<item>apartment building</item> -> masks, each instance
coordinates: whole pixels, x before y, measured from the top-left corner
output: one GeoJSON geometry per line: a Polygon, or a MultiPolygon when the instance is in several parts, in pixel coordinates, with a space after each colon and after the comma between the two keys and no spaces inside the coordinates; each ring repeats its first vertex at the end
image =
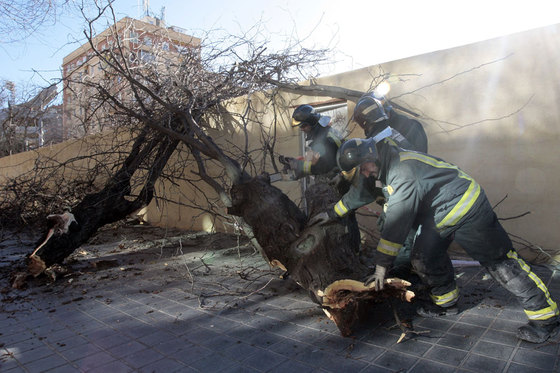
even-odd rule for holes
{"type": "Polygon", "coordinates": [[[174,59],[178,59],[187,49],[200,51],[200,39],[186,34],[185,30],[175,26],[167,27],[162,19],[147,16],[140,20],[126,17],[97,35],[64,58],[62,66],[64,83],[63,94],[63,135],[65,139],[80,137],[85,135],[99,132],[113,125],[109,119],[111,115],[111,109],[94,99],[96,94],[93,84],[101,84],[120,98],[131,94],[119,75],[114,73],[110,67],[100,59],[96,52],[112,52],[121,57],[125,56],[127,65],[132,68],[141,68],[146,65],[160,63],[174,59]]]}

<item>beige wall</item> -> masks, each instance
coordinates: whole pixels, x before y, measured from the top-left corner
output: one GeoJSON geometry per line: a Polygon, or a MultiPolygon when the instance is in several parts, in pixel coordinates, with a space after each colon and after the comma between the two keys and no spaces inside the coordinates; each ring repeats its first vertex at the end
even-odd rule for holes
{"type": "MultiPolygon", "coordinates": [[[[560,151],[558,147],[560,135],[560,25],[554,25],[473,44],[381,64],[381,69],[391,84],[390,98],[420,114],[429,138],[429,152],[456,164],[477,180],[484,188],[493,205],[506,198],[496,209],[498,216],[504,218],[514,216],[530,211],[529,215],[502,223],[508,231],[544,248],[558,249],[560,238],[559,222],[560,214],[560,151]]],[[[377,76],[381,70],[376,66],[322,80],[357,90],[367,89],[373,76],[377,76]]]]}
{"type": "MultiPolygon", "coordinates": [[[[319,79],[320,84],[336,85],[352,89],[365,90],[372,85],[372,79],[382,72],[391,84],[390,98],[420,114],[429,138],[429,152],[459,166],[477,180],[484,188],[492,204],[506,198],[495,210],[499,217],[511,217],[530,211],[530,215],[502,222],[508,231],[544,248],[557,250],[560,237],[558,226],[560,206],[560,168],[558,144],[560,137],[560,71],[557,67],[560,62],[560,24],[473,44],[386,63],[377,66],[319,79]]],[[[152,223],[192,229],[208,229],[208,220],[203,213],[184,207],[152,202],[147,210],[146,219],[152,223]]],[[[289,127],[288,118],[295,104],[323,101],[326,98],[286,95],[284,104],[287,108],[277,118],[280,130],[276,151],[281,154],[293,154],[298,152],[299,132],[289,127]]],[[[195,197],[202,202],[205,193],[212,193],[205,187],[199,192],[185,186],[178,187],[161,186],[168,193],[195,197]]],[[[243,141],[233,129],[221,129],[215,135],[217,141],[243,141]]],[[[276,183],[294,199],[300,199],[298,182],[276,183]]],[[[250,126],[250,146],[258,148],[259,128],[250,126]]],[[[22,164],[19,159],[8,157],[0,159],[0,172],[5,173],[6,164],[22,164]]],[[[273,123],[275,116],[267,112],[263,122],[273,123]]],[[[254,107],[266,109],[266,105],[255,100],[254,107]]],[[[355,130],[351,136],[362,136],[361,131],[355,130]]]]}

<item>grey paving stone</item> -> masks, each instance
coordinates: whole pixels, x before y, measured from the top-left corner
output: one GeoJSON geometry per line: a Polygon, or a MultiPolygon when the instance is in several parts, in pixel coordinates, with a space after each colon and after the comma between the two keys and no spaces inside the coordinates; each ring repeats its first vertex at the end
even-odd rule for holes
{"type": "Polygon", "coordinates": [[[153,362],[137,370],[138,372],[145,373],[164,373],[181,372],[185,372],[194,371],[194,370],[175,360],[170,358],[163,358],[163,359],[153,362]]]}
{"type": "Polygon", "coordinates": [[[481,340],[488,341],[515,347],[519,343],[519,339],[517,338],[515,333],[507,331],[497,330],[493,329],[489,329],[481,336],[481,340]]]}
{"type": "Polygon", "coordinates": [[[433,332],[445,332],[449,330],[453,326],[454,322],[452,321],[441,318],[419,318],[414,321],[414,327],[420,327],[424,329],[432,331],[432,334],[438,334],[433,332]]]}
{"type": "Polygon", "coordinates": [[[428,343],[421,339],[423,337],[415,337],[411,339],[405,339],[400,343],[393,344],[390,349],[393,351],[405,353],[416,356],[423,356],[433,345],[432,343],[428,343]]]}
{"type": "Polygon", "coordinates": [[[508,368],[507,367],[506,373],[545,373],[552,373],[556,371],[552,370],[545,370],[521,364],[515,363],[511,363],[508,368]]]}
{"type": "Polygon", "coordinates": [[[26,364],[35,360],[43,358],[52,355],[53,353],[52,349],[48,347],[43,344],[43,345],[36,347],[32,349],[28,349],[24,351],[20,351],[18,347],[11,347],[5,348],[22,364],[26,364]]]}
{"type": "Polygon", "coordinates": [[[560,354],[560,339],[558,335],[555,340],[550,340],[540,344],[535,344],[524,341],[519,341],[519,347],[522,349],[526,349],[532,351],[536,351],[538,352],[551,354],[559,356],[560,354]]]}
{"type": "Polygon", "coordinates": [[[137,341],[131,341],[113,346],[107,350],[108,352],[116,358],[122,358],[140,351],[146,349],[148,346],[137,341]]]}
{"type": "MultiPolygon", "coordinates": [[[[206,341],[211,340],[217,337],[222,335],[221,333],[207,329],[203,328],[199,328],[183,335],[183,338],[195,344],[202,344],[206,341]]],[[[241,327],[238,334],[242,335],[243,333],[250,334],[250,331],[245,327],[241,327]]],[[[229,334],[233,337],[237,337],[238,336],[229,334]]]]}
{"type": "Polygon", "coordinates": [[[78,359],[72,362],[78,367],[79,371],[89,371],[93,369],[113,362],[115,359],[110,355],[106,352],[102,351],[91,355],[78,359]]]}
{"type": "Polygon", "coordinates": [[[121,358],[122,360],[131,366],[137,369],[143,367],[156,361],[160,360],[165,357],[160,353],[150,348],[146,348],[148,349],[141,350],[121,358]]]}
{"type": "Polygon", "coordinates": [[[110,350],[112,347],[125,344],[131,342],[131,338],[117,333],[113,331],[111,334],[104,338],[97,338],[92,340],[94,344],[104,349],[110,350]]]}
{"type": "Polygon", "coordinates": [[[512,360],[515,362],[523,364],[532,368],[535,368],[552,371],[554,369],[559,357],[555,355],[539,352],[538,351],[521,348],[516,351],[516,352],[512,360]]]}
{"type": "Polygon", "coordinates": [[[481,315],[473,314],[463,314],[460,319],[459,322],[474,325],[481,327],[485,327],[485,328],[489,326],[494,322],[495,318],[493,317],[489,317],[481,315]]]}
{"type": "Polygon", "coordinates": [[[303,345],[297,341],[292,340],[288,339],[283,339],[272,345],[268,347],[269,350],[282,355],[286,356],[290,358],[294,358],[298,355],[305,352],[305,348],[303,348],[306,344],[303,345]]]}
{"type": "Polygon", "coordinates": [[[185,365],[189,365],[194,362],[201,359],[216,353],[210,349],[200,346],[194,345],[184,347],[177,351],[171,352],[166,356],[168,356],[185,364],[185,365]]]}
{"type": "Polygon", "coordinates": [[[260,371],[268,371],[273,368],[277,366],[283,362],[287,360],[287,357],[277,353],[269,351],[263,351],[248,356],[247,358],[242,360],[243,364],[260,371]]]}
{"type": "Polygon", "coordinates": [[[479,337],[486,331],[486,327],[481,327],[476,325],[468,324],[460,322],[456,322],[448,331],[449,332],[455,334],[464,336],[469,338],[472,337],[479,337]]]}
{"type": "Polygon", "coordinates": [[[400,336],[400,333],[394,330],[389,330],[383,327],[378,327],[373,330],[365,336],[359,340],[363,342],[369,343],[377,346],[385,348],[389,348],[397,342],[400,336]]]}
{"type": "Polygon", "coordinates": [[[451,373],[456,371],[456,366],[441,363],[433,361],[421,359],[407,372],[410,373],[425,373],[429,372],[446,373],[451,373]]]}
{"type": "Polygon", "coordinates": [[[82,359],[89,356],[101,353],[102,349],[90,343],[78,345],[60,352],[64,357],[70,361],[74,361],[82,359]]]}
{"type": "Polygon", "coordinates": [[[374,361],[375,365],[395,371],[406,371],[414,365],[416,358],[411,356],[406,355],[401,353],[397,353],[392,351],[387,351],[380,356],[374,361]]]}
{"type": "Polygon", "coordinates": [[[457,367],[459,367],[463,360],[464,360],[468,353],[467,351],[441,346],[436,345],[423,356],[428,359],[433,360],[450,365],[457,367]]]}
{"type": "Polygon", "coordinates": [[[32,372],[46,371],[65,365],[69,364],[69,362],[60,356],[55,354],[51,354],[51,355],[38,359],[33,360],[25,363],[25,368],[32,372]]]}
{"type": "Polygon", "coordinates": [[[205,356],[190,363],[189,366],[202,372],[227,372],[232,367],[238,364],[231,359],[223,355],[216,353],[210,354],[212,355],[205,356]]]}
{"type": "Polygon", "coordinates": [[[2,366],[3,369],[5,369],[5,372],[8,373],[28,373],[28,371],[23,368],[18,366],[12,367],[6,367],[2,366]]]}
{"type": "Polygon", "coordinates": [[[345,355],[354,359],[359,360],[370,362],[374,361],[378,357],[383,353],[387,351],[387,349],[383,348],[370,344],[357,341],[344,352],[345,355]]]}
{"type": "Polygon", "coordinates": [[[500,372],[506,367],[506,362],[502,360],[496,359],[481,355],[472,353],[468,355],[462,366],[464,368],[477,372],[500,372]]]}
{"type": "Polygon", "coordinates": [[[131,367],[120,361],[115,360],[106,364],[87,370],[87,373],[126,373],[135,371],[135,369],[131,367]]]}
{"type": "Polygon", "coordinates": [[[16,342],[9,340],[11,339],[6,339],[2,336],[1,342],[8,351],[12,353],[19,354],[32,350],[46,347],[44,342],[43,342],[37,338],[33,337],[22,340],[16,342]]]}
{"type": "Polygon", "coordinates": [[[343,337],[338,335],[329,335],[331,334],[325,336],[323,332],[321,337],[316,343],[322,346],[327,350],[332,350],[338,352],[346,352],[352,350],[356,341],[355,339],[347,337],[343,337]]]}
{"type": "Polygon", "coordinates": [[[13,369],[20,368],[20,365],[15,357],[5,350],[4,349],[0,349],[0,367],[4,370],[8,370],[13,369]]]}
{"type": "Polygon", "coordinates": [[[313,372],[317,368],[302,363],[294,360],[289,359],[274,367],[267,372],[274,373],[296,372],[301,373],[309,373],[313,372]]]}
{"type": "Polygon", "coordinates": [[[506,345],[484,341],[480,340],[475,346],[472,350],[472,352],[487,356],[501,359],[507,361],[511,356],[514,350],[514,348],[506,345]]]}
{"type": "Polygon", "coordinates": [[[367,362],[359,360],[351,359],[353,358],[337,355],[331,356],[331,360],[327,366],[322,366],[323,369],[332,372],[344,372],[351,373],[360,371],[365,368],[369,366],[367,362]]]}
{"type": "Polygon", "coordinates": [[[360,373],[393,373],[396,371],[395,370],[380,366],[374,364],[370,364],[361,370],[360,373]]]}
{"type": "Polygon", "coordinates": [[[526,319],[522,321],[509,319],[505,318],[497,318],[494,323],[490,326],[491,329],[500,330],[515,333],[519,327],[527,323],[526,319]]]}
{"type": "Polygon", "coordinates": [[[436,343],[441,346],[451,347],[462,350],[468,351],[475,345],[478,340],[476,336],[459,335],[448,333],[444,334],[436,343]]]}

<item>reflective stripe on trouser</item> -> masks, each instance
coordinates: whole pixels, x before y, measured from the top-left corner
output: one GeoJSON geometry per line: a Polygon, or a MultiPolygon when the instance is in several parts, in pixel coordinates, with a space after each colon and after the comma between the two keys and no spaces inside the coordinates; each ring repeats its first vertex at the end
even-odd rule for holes
{"type": "Polygon", "coordinates": [[[531,271],[531,267],[512,250],[512,244],[507,233],[500,224],[489,202],[485,199],[475,213],[455,231],[454,238],[472,258],[480,262],[489,272],[497,282],[517,297],[530,320],[547,320],[559,314],[557,305],[551,298],[548,290],[539,277],[531,271]]]}
{"type": "MultiPolygon", "coordinates": [[[[453,305],[458,302],[459,296],[459,290],[456,285],[454,289],[446,293],[442,294],[437,294],[431,293],[430,296],[433,302],[437,305],[443,307],[449,307],[453,305]]],[[[436,289],[432,289],[433,292],[436,289]]]]}
{"type": "Polygon", "coordinates": [[[494,279],[518,298],[522,305],[527,316],[531,320],[546,320],[559,314],[557,304],[553,301],[547,288],[540,278],[532,271],[530,267],[524,260],[519,257],[515,251],[511,250],[507,255],[508,258],[502,262],[487,268],[494,279]]]}

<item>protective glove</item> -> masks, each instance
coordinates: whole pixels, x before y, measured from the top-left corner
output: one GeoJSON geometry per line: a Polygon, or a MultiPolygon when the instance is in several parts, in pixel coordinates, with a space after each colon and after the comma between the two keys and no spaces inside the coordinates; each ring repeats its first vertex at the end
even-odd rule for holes
{"type": "Polygon", "coordinates": [[[378,291],[383,289],[384,285],[384,281],[387,269],[386,268],[386,267],[380,265],[376,265],[375,271],[374,274],[366,278],[365,282],[364,280],[364,285],[367,286],[373,282],[375,282],[375,289],[378,291]]]}
{"type": "Polygon", "coordinates": [[[329,214],[326,210],[312,217],[309,221],[307,225],[308,227],[316,225],[320,226],[328,223],[334,220],[329,214]]]}

